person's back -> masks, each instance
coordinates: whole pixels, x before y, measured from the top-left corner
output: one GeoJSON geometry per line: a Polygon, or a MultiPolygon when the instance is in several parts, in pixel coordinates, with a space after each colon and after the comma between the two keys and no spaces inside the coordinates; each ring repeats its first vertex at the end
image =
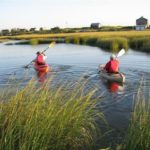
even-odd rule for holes
{"type": "Polygon", "coordinates": [[[39,65],[45,65],[46,64],[45,60],[44,56],[45,57],[42,53],[37,52],[36,64],[37,63],[39,65]]]}
{"type": "Polygon", "coordinates": [[[119,61],[115,59],[115,55],[111,55],[110,60],[105,66],[104,69],[109,73],[117,73],[119,70],[119,61]]]}

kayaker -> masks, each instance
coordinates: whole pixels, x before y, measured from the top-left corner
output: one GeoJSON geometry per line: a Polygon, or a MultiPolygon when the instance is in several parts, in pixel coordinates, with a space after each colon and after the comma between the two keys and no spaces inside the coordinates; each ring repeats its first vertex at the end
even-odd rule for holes
{"type": "Polygon", "coordinates": [[[111,73],[118,73],[119,71],[119,61],[117,60],[115,55],[113,53],[110,57],[110,59],[106,64],[104,68],[105,71],[106,69],[106,72],[111,73]]]}
{"type": "Polygon", "coordinates": [[[37,56],[35,60],[33,61],[37,63],[37,65],[45,65],[46,64],[45,60],[46,58],[45,54],[40,52],[39,50],[36,54],[37,54],[37,56]]]}

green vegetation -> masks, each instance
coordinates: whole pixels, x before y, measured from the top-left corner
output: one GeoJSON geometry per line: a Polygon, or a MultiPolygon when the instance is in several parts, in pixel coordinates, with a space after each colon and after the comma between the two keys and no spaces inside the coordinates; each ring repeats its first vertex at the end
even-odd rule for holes
{"type": "Polygon", "coordinates": [[[8,96],[7,93],[3,93],[3,98],[1,94],[1,100],[4,99],[0,103],[0,149],[3,150],[53,150],[84,150],[93,149],[96,140],[100,130],[97,129],[97,125],[96,120],[103,121],[103,114],[96,110],[96,100],[92,98],[94,91],[88,93],[84,93],[83,87],[78,86],[68,93],[63,86],[56,90],[48,87],[48,85],[43,85],[40,87],[35,86],[32,81],[28,85],[15,93],[8,96]]]}
{"type": "Polygon", "coordinates": [[[136,101],[134,107],[133,112],[131,118],[131,122],[129,126],[129,131],[128,129],[127,135],[125,141],[125,142],[122,149],[129,150],[146,150],[150,149],[150,97],[147,101],[144,99],[143,92],[140,91],[142,90],[139,90],[136,101]]]}
{"type": "Polygon", "coordinates": [[[88,32],[72,33],[65,33],[49,34],[28,34],[12,36],[0,36],[0,39],[4,39],[17,40],[25,40],[41,38],[41,39],[44,38],[42,39],[51,38],[59,38],[74,37],[74,36],[81,37],[97,37],[95,38],[100,37],[100,38],[109,37],[124,37],[128,39],[130,38],[137,37],[137,38],[140,37],[150,37],[150,30],[145,30],[147,31],[121,31],[117,32],[119,31],[107,32],[88,32]]]}
{"type": "Polygon", "coordinates": [[[36,39],[32,39],[29,41],[31,45],[35,45],[39,44],[38,40],[36,39]]]}
{"type": "Polygon", "coordinates": [[[142,37],[138,38],[132,38],[130,41],[130,47],[137,50],[141,51],[150,52],[150,37],[142,37]]]}
{"type": "MultiPolygon", "coordinates": [[[[95,90],[88,92],[84,90],[83,86],[77,86],[73,88],[69,93],[67,90],[67,86],[61,87],[57,89],[49,87],[48,84],[44,84],[38,87],[31,81],[26,87],[10,92],[6,91],[7,93],[1,91],[0,98],[1,99],[0,106],[0,149],[5,150],[40,150],[50,150],[48,149],[57,150],[92,150],[99,147],[95,145],[98,138],[101,134],[99,122],[100,123],[104,124],[105,120],[104,115],[98,111],[96,107],[98,101],[92,97],[94,97],[95,90]]],[[[145,150],[150,149],[150,97],[147,102],[144,98],[143,93],[139,89],[137,96],[131,116],[131,120],[126,137],[121,145],[117,146],[116,150],[145,150]]],[[[98,143],[100,147],[100,142],[104,140],[102,138],[98,143]]],[[[108,128],[107,130],[104,132],[108,132],[108,128]]],[[[106,148],[111,150],[111,148],[106,148]]],[[[111,131],[110,134],[111,137],[111,131]]]]}
{"type": "Polygon", "coordinates": [[[6,43],[6,45],[14,45],[12,44],[21,45],[31,45],[44,44],[48,44],[54,41],[58,43],[64,43],[64,39],[59,38],[55,39],[57,38],[53,38],[49,39],[50,38],[46,39],[38,39],[40,38],[36,39],[37,38],[33,39],[27,40],[22,40],[18,42],[18,40],[15,44],[14,42],[10,43],[6,43]]]}
{"type": "Polygon", "coordinates": [[[129,31],[134,30],[135,27],[133,26],[102,26],[102,28],[101,26],[99,30],[98,28],[98,31],[129,31]]]}
{"type": "Polygon", "coordinates": [[[120,50],[121,48],[125,48],[127,51],[128,47],[128,40],[125,38],[118,37],[112,38],[113,37],[109,38],[104,38],[88,37],[90,38],[84,37],[77,37],[77,36],[73,38],[72,37],[68,38],[70,37],[67,37],[65,42],[67,43],[80,44],[86,45],[97,46],[104,49],[104,50],[116,52],[120,50]]]}
{"type": "Polygon", "coordinates": [[[97,45],[102,48],[105,49],[111,50],[114,51],[118,51],[123,48],[127,50],[128,48],[128,40],[125,38],[118,37],[116,38],[106,38],[100,39],[97,41],[97,45]]]}
{"type": "Polygon", "coordinates": [[[2,30],[0,31],[0,35],[6,36],[10,35],[11,36],[17,35],[30,34],[47,34],[54,33],[52,34],[59,33],[69,33],[86,32],[94,32],[111,31],[129,31],[134,30],[135,27],[133,26],[104,26],[97,28],[88,27],[74,28],[61,28],[57,26],[55,27],[54,27],[50,29],[45,29],[42,27],[41,26],[39,30],[36,30],[36,28],[24,29],[26,28],[14,28],[10,30],[8,29],[2,30]]]}
{"type": "Polygon", "coordinates": [[[77,44],[88,45],[97,46],[104,49],[104,50],[113,51],[111,50],[116,51],[120,50],[120,48],[124,48],[127,50],[129,47],[133,49],[141,51],[150,52],[150,30],[145,30],[147,31],[122,31],[98,32],[85,32],[71,33],[67,33],[47,34],[28,34],[24,35],[8,36],[0,36],[0,40],[6,40],[4,39],[15,40],[28,40],[26,41],[21,41],[17,44],[32,44],[35,42],[32,42],[38,40],[38,44],[44,44],[48,43],[52,41],[55,41],[59,43],[65,43],[63,42],[77,44]]]}

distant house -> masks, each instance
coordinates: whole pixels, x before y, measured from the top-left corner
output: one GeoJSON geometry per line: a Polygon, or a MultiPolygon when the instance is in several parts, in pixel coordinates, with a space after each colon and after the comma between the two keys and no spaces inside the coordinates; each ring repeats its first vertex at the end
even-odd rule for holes
{"type": "Polygon", "coordinates": [[[1,31],[1,35],[4,36],[10,35],[10,33],[8,29],[5,29],[1,31]]]}
{"type": "Polygon", "coordinates": [[[136,30],[144,30],[149,26],[148,21],[148,19],[147,19],[142,16],[141,18],[140,16],[140,18],[136,20],[136,30]]]}
{"type": "Polygon", "coordinates": [[[100,23],[91,23],[91,28],[96,29],[100,28],[101,27],[100,23]]]}

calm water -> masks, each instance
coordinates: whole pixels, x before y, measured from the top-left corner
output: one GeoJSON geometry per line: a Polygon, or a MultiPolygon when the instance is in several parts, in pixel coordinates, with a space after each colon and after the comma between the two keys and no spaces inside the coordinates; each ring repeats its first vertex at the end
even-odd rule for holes
{"type": "MultiPolygon", "coordinates": [[[[85,46],[66,44],[55,44],[57,45],[50,49],[46,52],[47,56],[47,62],[53,67],[53,72],[49,73],[48,76],[55,75],[55,83],[59,86],[68,82],[69,81],[74,83],[80,80],[86,81],[88,78],[88,82],[86,88],[91,89],[96,87],[98,89],[96,95],[103,95],[104,98],[101,101],[100,107],[104,112],[112,130],[112,138],[108,139],[108,142],[115,140],[120,141],[120,135],[124,132],[127,127],[129,119],[130,113],[132,109],[133,100],[139,86],[141,78],[144,78],[144,84],[142,85],[144,89],[146,98],[148,96],[150,87],[150,55],[143,53],[137,52],[130,50],[123,56],[119,58],[120,62],[120,69],[126,76],[126,83],[123,85],[119,85],[119,88],[114,85],[102,80],[97,72],[99,64],[104,64],[109,59],[110,53],[102,51],[100,48],[95,47],[85,46]]],[[[0,43],[0,86],[1,88],[9,84],[13,84],[12,80],[15,76],[15,82],[23,82],[25,85],[32,77],[36,77],[36,73],[32,67],[26,70],[22,67],[26,65],[35,57],[36,52],[43,49],[47,47],[47,45],[32,46],[28,45],[14,45],[8,46],[0,43]],[[8,82],[9,79],[12,82],[8,82]]]]}

